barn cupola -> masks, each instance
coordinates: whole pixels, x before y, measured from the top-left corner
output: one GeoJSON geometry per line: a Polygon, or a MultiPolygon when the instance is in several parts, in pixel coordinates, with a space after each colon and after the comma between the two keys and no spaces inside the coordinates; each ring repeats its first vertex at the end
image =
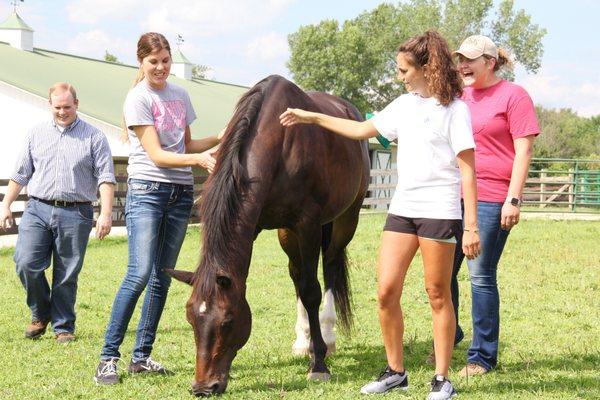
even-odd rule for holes
{"type": "Polygon", "coordinates": [[[192,73],[193,65],[183,54],[180,49],[180,45],[185,41],[181,35],[178,35],[176,43],[177,43],[177,47],[175,51],[172,52],[172,60],[171,73],[176,76],[183,79],[188,80],[192,80],[192,73]]]}
{"type": "Polygon", "coordinates": [[[33,51],[33,29],[29,27],[17,13],[15,5],[15,9],[11,15],[0,24],[0,41],[5,42],[18,49],[28,51],[33,51]]]}
{"type": "Polygon", "coordinates": [[[192,71],[193,65],[182,53],[178,47],[172,54],[172,60],[171,73],[180,78],[188,80],[192,80],[192,71]]]}

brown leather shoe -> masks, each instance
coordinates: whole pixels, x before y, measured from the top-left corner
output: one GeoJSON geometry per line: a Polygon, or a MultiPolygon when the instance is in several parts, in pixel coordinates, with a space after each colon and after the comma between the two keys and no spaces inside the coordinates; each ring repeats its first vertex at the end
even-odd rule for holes
{"type": "Polygon", "coordinates": [[[425,363],[432,366],[435,366],[436,362],[435,352],[433,348],[427,357],[425,363]]]}
{"type": "Polygon", "coordinates": [[[61,332],[56,335],[56,339],[57,343],[62,344],[66,344],[71,342],[75,340],[75,336],[73,333],[67,332],[61,332]]]}
{"type": "Polygon", "coordinates": [[[25,337],[29,339],[36,339],[42,336],[45,332],[48,325],[50,321],[45,321],[33,320],[27,327],[25,331],[25,337]]]}
{"type": "Polygon", "coordinates": [[[488,370],[484,368],[484,367],[477,364],[472,363],[468,363],[459,373],[459,376],[463,377],[472,376],[482,375],[488,372],[488,370]]]}

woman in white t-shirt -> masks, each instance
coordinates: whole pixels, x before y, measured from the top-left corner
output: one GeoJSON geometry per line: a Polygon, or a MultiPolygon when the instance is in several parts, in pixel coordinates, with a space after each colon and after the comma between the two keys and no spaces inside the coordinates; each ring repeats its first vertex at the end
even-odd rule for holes
{"type": "Polygon", "coordinates": [[[448,399],[456,393],[448,378],[448,371],[453,347],[455,322],[450,290],[452,263],[457,235],[462,235],[463,250],[468,259],[479,255],[476,204],[476,185],[474,165],[474,145],[468,108],[458,97],[461,93],[461,81],[444,38],[436,32],[429,31],[422,35],[411,38],[401,45],[397,56],[398,78],[404,83],[408,93],[399,97],[368,121],[358,122],[297,109],[289,109],[279,117],[284,127],[300,123],[314,123],[338,134],[354,139],[367,139],[381,134],[389,140],[398,140],[398,182],[383,232],[378,265],[378,288],[379,318],[388,362],[388,366],[376,380],[362,387],[362,393],[382,393],[394,388],[408,388],[408,381],[403,358],[403,339],[404,325],[400,302],[405,275],[416,252],[420,247],[424,265],[425,284],[431,306],[436,358],[436,369],[428,399],[448,399]],[[461,182],[463,188],[465,209],[464,220],[464,234],[461,224],[461,182]]]}

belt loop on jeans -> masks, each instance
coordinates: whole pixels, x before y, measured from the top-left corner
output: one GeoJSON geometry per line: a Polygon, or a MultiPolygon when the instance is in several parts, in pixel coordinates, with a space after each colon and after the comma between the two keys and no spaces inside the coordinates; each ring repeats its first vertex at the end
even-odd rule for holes
{"type": "Polygon", "coordinates": [[[64,208],[77,206],[78,205],[90,205],[93,203],[89,202],[72,202],[60,200],[48,200],[39,198],[32,196],[31,197],[31,198],[43,203],[56,207],[64,208]]]}

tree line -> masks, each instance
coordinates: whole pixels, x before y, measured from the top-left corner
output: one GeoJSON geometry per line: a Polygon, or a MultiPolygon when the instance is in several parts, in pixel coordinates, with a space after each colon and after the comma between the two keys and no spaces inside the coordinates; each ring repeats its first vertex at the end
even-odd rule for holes
{"type": "MultiPolygon", "coordinates": [[[[501,0],[495,7],[493,0],[413,0],[396,4],[384,3],[341,24],[336,20],[326,20],[314,25],[303,26],[288,37],[291,55],[287,65],[295,81],[305,89],[326,91],[347,99],[357,106],[363,113],[381,109],[406,90],[396,78],[395,57],[398,45],[408,38],[430,29],[436,29],[445,37],[452,49],[457,48],[465,37],[475,34],[486,34],[499,46],[509,51],[515,64],[522,65],[529,73],[535,73],[540,69],[543,52],[542,40],[547,30],[532,22],[531,17],[523,10],[515,10],[513,0],[501,0]]],[[[596,158],[600,155],[600,115],[590,118],[581,117],[571,110],[550,110],[538,107],[537,112],[543,134],[537,139],[534,147],[535,157],[596,158]]],[[[504,79],[514,80],[514,68],[504,71],[504,79]]]]}

